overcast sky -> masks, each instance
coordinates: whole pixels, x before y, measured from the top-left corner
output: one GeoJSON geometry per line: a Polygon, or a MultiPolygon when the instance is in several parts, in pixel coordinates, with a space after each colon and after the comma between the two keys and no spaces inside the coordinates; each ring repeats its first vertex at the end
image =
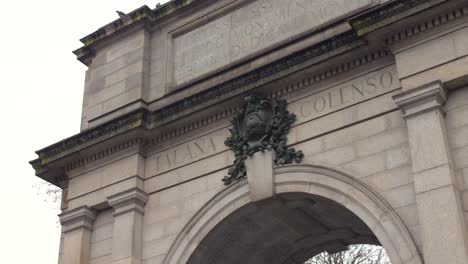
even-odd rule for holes
{"type": "Polygon", "coordinates": [[[79,128],[85,68],[71,52],[82,45],[78,40],[117,18],[116,10],[129,12],[143,5],[153,8],[158,2],[163,3],[168,1],[116,0],[88,0],[72,1],[46,0],[44,1],[2,1],[0,49],[1,121],[1,166],[0,203],[1,207],[0,226],[0,234],[1,262],[11,264],[49,264],[57,262],[60,232],[57,215],[59,211],[51,200],[45,201],[46,196],[43,189],[38,191],[34,186],[40,185],[28,161],[36,158],[35,151],[79,132],[79,128]]]}

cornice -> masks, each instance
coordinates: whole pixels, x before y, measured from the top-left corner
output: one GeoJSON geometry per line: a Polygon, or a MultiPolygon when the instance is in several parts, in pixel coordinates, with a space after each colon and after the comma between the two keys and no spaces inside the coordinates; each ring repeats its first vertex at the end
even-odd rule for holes
{"type": "Polygon", "coordinates": [[[395,45],[399,43],[419,36],[429,31],[440,28],[448,24],[468,17],[468,6],[463,6],[451,10],[444,13],[427,19],[416,24],[393,33],[384,40],[387,45],[395,45]]]}
{"type": "Polygon", "coordinates": [[[353,19],[351,22],[352,27],[356,30],[358,35],[363,35],[381,28],[393,23],[406,17],[413,15],[426,9],[441,3],[448,1],[449,0],[396,0],[386,4],[384,8],[380,8],[372,11],[363,16],[353,19]]]}

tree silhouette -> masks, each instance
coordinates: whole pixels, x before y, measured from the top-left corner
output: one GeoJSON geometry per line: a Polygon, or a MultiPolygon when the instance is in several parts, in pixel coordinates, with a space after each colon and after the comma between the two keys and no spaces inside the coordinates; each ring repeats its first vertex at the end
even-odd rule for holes
{"type": "Polygon", "coordinates": [[[391,264],[391,263],[386,253],[384,248],[379,246],[369,245],[359,244],[361,245],[351,245],[347,251],[344,251],[333,254],[329,254],[325,252],[322,253],[305,262],[304,264],[391,264]]]}

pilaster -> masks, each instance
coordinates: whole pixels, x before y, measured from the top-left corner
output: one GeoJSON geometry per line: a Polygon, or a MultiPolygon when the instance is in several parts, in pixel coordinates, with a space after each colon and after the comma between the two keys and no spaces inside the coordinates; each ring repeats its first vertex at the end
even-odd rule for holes
{"type": "Polygon", "coordinates": [[[246,161],[247,177],[252,201],[256,201],[268,198],[274,195],[273,163],[274,155],[273,150],[268,150],[264,151],[260,151],[255,153],[250,157],[246,161]]]}
{"type": "Polygon", "coordinates": [[[394,96],[395,101],[402,111],[407,123],[413,170],[415,191],[420,223],[422,227],[423,253],[426,264],[454,263],[468,263],[467,246],[462,208],[456,180],[452,167],[451,157],[447,139],[443,106],[448,97],[441,81],[435,81],[394,96]]]}
{"type": "Polygon", "coordinates": [[[62,226],[62,231],[64,235],[64,239],[62,264],[88,264],[89,262],[90,244],[91,234],[93,223],[96,218],[96,213],[88,207],[84,206],[68,211],[66,211],[59,215],[62,226]]]}
{"type": "Polygon", "coordinates": [[[112,249],[112,264],[137,264],[141,263],[142,255],[142,243],[143,221],[144,207],[148,199],[148,195],[143,190],[135,188],[108,197],[108,203],[114,210],[113,248],[112,249]]]}

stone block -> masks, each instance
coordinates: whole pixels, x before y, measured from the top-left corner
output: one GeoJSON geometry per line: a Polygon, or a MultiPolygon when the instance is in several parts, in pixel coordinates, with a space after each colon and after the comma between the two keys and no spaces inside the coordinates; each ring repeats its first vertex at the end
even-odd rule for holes
{"type": "Polygon", "coordinates": [[[118,160],[117,160],[88,172],[86,172],[80,175],[75,175],[70,181],[68,197],[71,199],[90,192],[110,185],[138,175],[140,171],[139,165],[141,165],[140,160],[143,158],[137,154],[118,160]]]}
{"type": "Polygon", "coordinates": [[[147,75],[141,72],[137,72],[127,77],[125,81],[125,90],[140,89],[146,88],[144,86],[144,83],[146,76],[147,75]]]}
{"type": "Polygon", "coordinates": [[[174,202],[178,202],[182,201],[183,197],[185,196],[182,191],[182,185],[176,185],[178,186],[173,186],[170,188],[163,190],[159,193],[159,197],[160,205],[165,206],[163,205],[171,204],[174,202]]]}
{"type": "Polygon", "coordinates": [[[161,255],[159,256],[151,257],[151,258],[143,260],[142,263],[143,264],[162,264],[164,259],[165,255],[161,255]]]}
{"type": "Polygon", "coordinates": [[[402,220],[407,227],[410,227],[419,225],[419,221],[418,214],[417,206],[416,204],[412,204],[402,207],[401,207],[395,210],[402,220]]]}
{"type": "Polygon", "coordinates": [[[406,120],[403,118],[400,110],[397,110],[385,115],[386,121],[386,126],[387,130],[393,130],[398,128],[402,128],[406,129],[406,120]]]}
{"type": "MultiPolygon", "coordinates": [[[[214,189],[207,190],[201,193],[200,193],[184,198],[182,209],[183,213],[187,213],[191,212],[191,213],[195,212],[199,210],[212,198],[223,189],[221,188],[212,188],[214,189]]],[[[221,181],[220,179],[217,180],[221,181]]]]}
{"type": "MultiPolygon", "coordinates": [[[[334,167],[353,161],[356,157],[355,151],[353,146],[344,146],[336,148],[332,150],[321,153],[313,156],[308,156],[306,153],[304,157],[303,163],[310,164],[315,164],[323,166],[334,167]]],[[[297,145],[297,149],[307,150],[307,147],[302,147],[303,143],[299,145],[297,145]]]]}
{"type": "Polygon", "coordinates": [[[109,255],[102,256],[95,258],[91,258],[89,262],[89,264],[110,264],[112,263],[111,254],[107,254],[109,255]]]}
{"type": "Polygon", "coordinates": [[[141,213],[136,211],[131,211],[126,213],[115,216],[115,226],[119,228],[114,229],[113,233],[112,248],[112,257],[113,261],[129,258],[141,259],[142,240],[143,222],[143,217],[141,213]]]}
{"type": "Polygon", "coordinates": [[[87,122],[87,121],[95,118],[103,114],[103,106],[102,104],[98,104],[91,107],[84,109],[83,108],[83,113],[85,116],[85,122],[87,122]]]}
{"type": "Polygon", "coordinates": [[[420,114],[420,115],[411,117],[411,120],[408,121],[408,130],[412,162],[414,171],[417,172],[449,163],[448,143],[447,141],[445,127],[442,113],[436,110],[420,114]]]}
{"type": "Polygon", "coordinates": [[[93,230],[91,238],[91,243],[94,243],[102,241],[108,239],[112,238],[113,226],[112,222],[108,224],[99,226],[100,227],[94,227],[93,230]]]}
{"type": "Polygon", "coordinates": [[[404,146],[397,147],[397,148],[386,151],[387,169],[392,169],[408,165],[412,164],[411,163],[411,159],[410,150],[408,145],[402,145],[404,146]]]}
{"type": "Polygon", "coordinates": [[[396,59],[401,79],[424,70],[438,65],[456,58],[456,51],[453,42],[453,35],[448,35],[450,36],[441,37],[412,48],[396,55],[396,59]],[[427,56],[427,54],[431,54],[431,56],[427,56]]]}
{"type": "Polygon", "coordinates": [[[381,192],[393,189],[413,183],[413,174],[411,166],[405,166],[407,167],[402,167],[394,169],[384,171],[374,174],[362,179],[365,183],[369,185],[374,189],[379,192],[381,192]]]}
{"type": "Polygon", "coordinates": [[[465,148],[459,148],[452,151],[454,164],[456,169],[465,168],[467,168],[468,166],[468,147],[463,147],[465,148]]]}
{"type": "Polygon", "coordinates": [[[467,126],[456,128],[458,129],[453,129],[449,130],[447,134],[448,136],[448,141],[451,149],[452,148],[468,147],[468,125],[465,125],[467,126]]]}
{"type": "Polygon", "coordinates": [[[167,219],[180,216],[182,211],[182,204],[180,201],[176,201],[174,202],[156,207],[147,207],[146,210],[144,217],[144,224],[146,225],[150,225],[156,222],[167,219]]]}
{"type": "Polygon", "coordinates": [[[384,154],[379,154],[375,155],[355,160],[355,161],[342,165],[337,167],[337,169],[355,177],[359,178],[363,178],[368,176],[386,170],[386,158],[384,154]]]}
{"type": "Polygon", "coordinates": [[[356,147],[357,153],[359,157],[364,157],[391,149],[406,143],[408,142],[408,136],[406,130],[402,129],[397,129],[390,131],[386,132],[370,137],[364,139],[356,143],[356,147]]]}
{"type": "Polygon", "coordinates": [[[69,199],[68,208],[71,209],[79,207],[84,205],[93,206],[102,205],[103,203],[107,203],[107,197],[135,187],[141,188],[143,187],[143,183],[141,179],[137,177],[133,177],[127,179],[99,189],[89,193],[84,194],[75,198],[69,199]]]}
{"type": "Polygon", "coordinates": [[[436,189],[429,192],[425,192],[417,195],[418,210],[422,225],[422,234],[425,260],[429,263],[466,263],[466,241],[465,224],[462,219],[461,206],[458,199],[456,191],[453,186],[448,186],[436,189]]]}
{"type": "Polygon", "coordinates": [[[462,192],[461,193],[463,209],[465,212],[465,214],[468,214],[468,191],[466,190],[462,192]]]}
{"type": "Polygon", "coordinates": [[[451,110],[447,112],[446,120],[447,128],[448,129],[450,130],[459,128],[468,125],[468,105],[464,106],[462,106],[458,108],[451,110]]]}
{"type": "Polygon", "coordinates": [[[136,50],[140,49],[144,47],[146,35],[143,29],[128,35],[124,38],[117,42],[109,46],[108,47],[105,52],[106,54],[106,62],[108,63],[124,55],[136,50]]]}
{"type": "Polygon", "coordinates": [[[141,89],[133,89],[127,91],[108,100],[104,102],[103,103],[103,113],[107,113],[109,112],[117,109],[135,101],[141,99],[142,93],[141,89]]]}
{"type": "Polygon", "coordinates": [[[439,188],[451,185],[456,181],[453,178],[454,173],[448,164],[446,164],[441,166],[423,171],[415,173],[414,176],[414,184],[416,193],[419,193],[433,190],[439,188]]]}
{"type": "Polygon", "coordinates": [[[144,260],[147,259],[167,253],[167,252],[172,244],[176,237],[176,235],[172,235],[170,236],[169,236],[147,242],[143,244],[143,255],[142,259],[144,260]]]}
{"type": "Polygon", "coordinates": [[[84,102],[87,103],[89,99],[89,97],[95,94],[101,90],[106,86],[105,83],[105,76],[102,76],[98,73],[94,73],[96,74],[91,74],[92,77],[85,83],[84,94],[84,102]]]}
{"type": "Polygon", "coordinates": [[[186,213],[188,214],[183,214],[182,216],[169,220],[165,221],[164,225],[163,223],[164,229],[163,235],[164,237],[168,236],[175,235],[179,234],[184,227],[192,217],[194,213],[186,213]]]}
{"type": "Polygon", "coordinates": [[[184,198],[197,194],[201,193],[207,190],[207,178],[205,177],[201,177],[182,184],[181,188],[182,198],[184,198]]]}
{"type": "MultiPolygon", "coordinates": [[[[149,225],[144,224],[143,241],[144,243],[150,241],[166,236],[164,234],[165,227],[163,224],[164,219],[163,221],[161,221],[155,222],[149,225]]],[[[176,218],[170,218],[166,220],[170,222],[170,219],[178,219],[176,218]]]]}
{"type": "Polygon", "coordinates": [[[93,259],[108,255],[112,253],[112,242],[113,240],[111,238],[109,239],[104,240],[94,243],[91,244],[90,254],[90,258],[93,259]]]}
{"type": "Polygon", "coordinates": [[[90,240],[91,232],[88,230],[75,230],[70,232],[65,235],[64,244],[64,251],[63,256],[61,260],[63,264],[80,264],[87,263],[90,258],[90,240]]]}
{"type": "Polygon", "coordinates": [[[405,90],[413,89],[432,81],[441,81],[445,83],[466,77],[466,66],[468,63],[468,56],[464,56],[433,68],[426,69],[425,71],[419,73],[403,79],[401,81],[405,90]]]}
{"type": "MultiPolygon", "coordinates": [[[[191,163],[173,170],[168,171],[154,177],[149,177],[145,183],[145,188],[146,192],[150,193],[182,182],[189,181],[192,179],[218,171],[223,168],[227,168],[232,165],[233,159],[233,154],[229,150],[196,162],[191,163]],[[214,164],[211,166],[206,166],[206,164],[214,164]],[[187,173],[188,170],[191,173],[187,173]]],[[[147,170],[146,171],[147,175],[154,175],[154,170],[148,170],[148,168],[156,168],[155,164],[147,164],[147,170]]],[[[224,173],[228,173],[225,170],[224,173]]],[[[222,177],[220,179],[221,182],[222,177]]]]}
{"type": "Polygon", "coordinates": [[[410,48],[396,55],[396,59],[399,73],[401,78],[407,77],[411,75],[439,65],[466,55],[468,51],[466,47],[466,36],[468,33],[468,27],[467,27],[439,37],[410,48]],[[431,56],[427,56],[427,54],[431,54],[431,56]]]}
{"type": "Polygon", "coordinates": [[[413,184],[409,184],[407,185],[401,186],[390,190],[381,192],[381,194],[394,209],[395,209],[410,205],[410,204],[414,204],[416,201],[415,193],[413,184]]]}
{"type": "Polygon", "coordinates": [[[250,190],[250,194],[252,201],[257,201],[261,200],[266,199],[274,195],[274,188],[273,165],[274,155],[273,151],[265,151],[263,152],[257,152],[255,153],[245,161],[247,172],[247,178],[250,190]]]}
{"type": "Polygon", "coordinates": [[[144,65],[142,61],[139,61],[125,67],[113,73],[112,73],[105,77],[105,87],[108,87],[114,84],[125,80],[131,76],[135,74],[140,73],[141,74],[144,70],[144,65]]]}
{"type": "Polygon", "coordinates": [[[91,96],[90,95],[87,101],[87,102],[90,108],[91,107],[100,104],[101,104],[105,101],[110,99],[118,95],[123,93],[126,89],[126,85],[125,81],[121,81],[110,86],[104,88],[95,93],[91,96]]]}
{"type": "Polygon", "coordinates": [[[455,109],[460,107],[467,106],[468,106],[468,87],[463,87],[450,92],[445,106],[444,107],[445,111],[450,115],[450,112],[455,109]]]}
{"type": "Polygon", "coordinates": [[[327,135],[323,137],[325,144],[325,149],[328,150],[344,145],[346,145],[364,138],[381,133],[386,129],[386,118],[381,116],[355,125],[347,128],[342,129],[327,135]]]}
{"type": "MultiPolygon", "coordinates": [[[[374,100],[371,100],[363,104],[361,104],[357,105],[356,113],[357,117],[357,119],[362,120],[373,116],[378,114],[379,113],[383,113],[382,109],[387,109],[387,111],[391,111],[397,109],[393,100],[392,99],[392,94],[398,93],[397,92],[401,89],[397,89],[393,93],[381,95],[378,97],[374,98],[374,100]]],[[[399,84],[398,87],[400,86],[399,84]]]]}

